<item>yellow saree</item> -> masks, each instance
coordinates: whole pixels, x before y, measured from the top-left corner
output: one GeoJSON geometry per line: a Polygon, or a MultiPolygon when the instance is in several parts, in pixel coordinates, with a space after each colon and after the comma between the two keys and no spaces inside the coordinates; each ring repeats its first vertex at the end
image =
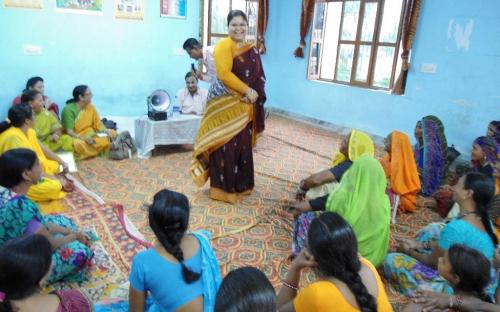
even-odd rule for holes
{"type": "MultiPolygon", "coordinates": [[[[25,148],[33,150],[36,154],[41,165],[44,173],[48,175],[53,175],[60,172],[59,164],[52,160],[47,159],[40,146],[34,130],[29,128],[27,135],[20,128],[12,127],[0,134],[0,154],[12,149],[21,148],[25,148]]],[[[44,177],[38,184],[31,186],[27,194],[30,199],[37,202],[55,200],[63,198],[66,193],[62,191],[62,184],[58,180],[44,177]]]]}
{"type": "MultiPolygon", "coordinates": [[[[108,150],[110,146],[110,141],[108,137],[98,137],[96,133],[106,130],[100,119],[98,112],[92,104],[89,104],[81,110],[76,103],[68,103],[63,110],[62,117],[63,125],[66,130],[72,130],[79,136],[87,138],[91,138],[94,140],[94,144],[89,144],[81,140],[75,140],[74,145],[74,150],[78,159],[83,159],[96,156],[108,150]]],[[[115,132],[112,137],[116,136],[115,132]]]]}

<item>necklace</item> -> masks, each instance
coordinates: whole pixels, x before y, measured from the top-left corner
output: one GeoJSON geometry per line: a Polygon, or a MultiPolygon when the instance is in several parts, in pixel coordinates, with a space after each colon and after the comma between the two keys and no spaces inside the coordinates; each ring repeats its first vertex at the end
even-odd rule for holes
{"type": "Polygon", "coordinates": [[[474,214],[478,214],[477,213],[476,211],[469,211],[471,212],[467,212],[463,214],[458,216],[457,219],[462,219],[468,215],[474,214]]]}

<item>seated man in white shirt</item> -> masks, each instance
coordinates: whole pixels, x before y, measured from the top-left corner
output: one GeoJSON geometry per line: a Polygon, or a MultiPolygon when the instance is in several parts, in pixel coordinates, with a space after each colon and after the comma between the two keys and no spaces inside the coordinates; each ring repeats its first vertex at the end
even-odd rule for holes
{"type": "Polygon", "coordinates": [[[188,72],[185,77],[186,87],[179,90],[176,95],[176,100],[177,100],[182,114],[190,114],[203,115],[207,100],[208,90],[198,86],[198,79],[195,73],[191,72],[188,72]]]}
{"type": "Polygon", "coordinates": [[[197,71],[196,73],[199,79],[211,84],[217,79],[217,77],[214,60],[214,50],[215,46],[202,47],[198,40],[193,38],[189,38],[183,43],[183,48],[192,59],[197,60],[202,60],[203,63],[207,70],[206,74],[201,72],[202,71],[197,71]]]}

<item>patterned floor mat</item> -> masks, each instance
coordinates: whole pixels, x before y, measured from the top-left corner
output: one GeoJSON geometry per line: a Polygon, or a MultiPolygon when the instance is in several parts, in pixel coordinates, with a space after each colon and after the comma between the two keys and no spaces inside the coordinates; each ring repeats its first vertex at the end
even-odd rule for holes
{"type": "MultiPolygon", "coordinates": [[[[215,237],[213,244],[220,262],[223,275],[235,268],[248,265],[256,266],[264,271],[275,287],[280,288],[280,279],[286,274],[289,264],[286,260],[291,251],[291,216],[282,210],[283,201],[292,199],[300,179],[320,169],[328,167],[332,153],[339,148],[342,139],[342,135],[278,116],[272,115],[267,120],[266,130],[258,142],[254,152],[255,174],[255,188],[252,194],[234,205],[227,204],[209,199],[207,186],[199,190],[192,181],[187,171],[190,163],[191,151],[179,146],[157,148],[149,160],[134,159],[121,161],[112,161],[98,158],[79,163],[79,176],[86,186],[97,193],[108,203],[121,203],[130,219],[149,241],[153,241],[154,237],[147,224],[146,204],[150,202],[154,193],[161,189],[167,188],[186,194],[192,205],[190,225],[192,230],[203,228],[212,232],[215,237]]],[[[419,228],[435,218],[434,214],[429,211],[420,211],[414,215],[398,214],[397,224],[391,228],[396,235],[411,236],[419,228]]],[[[135,243],[123,236],[124,244],[118,238],[119,246],[126,258],[130,260],[135,252],[140,249],[135,243]]],[[[397,305],[405,300],[395,294],[391,294],[391,300],[397,305]]],[[[376,156],[380,156],[383,152],[379,146],[376,150],[376,156]]],[[[114,221],[113,216],[109,215],[110,221],[114,221]]]]}
{"type": "Polygon", "coordinates": [[[70,288],[78,288],[84,291],[92,301],[97,302],[104,298],[111,296],[124,296],[128,295],[118,286],[127,282],[129,268],[131,257],[144,248],[137,244],[127,236],[117,217],[113,207],[108,205],[101,205],[92,198],[79,190],[68,194],[60,203],[66,208],[64,214],[74,220],[78,225],[80,229],[92,229],[100,239],[92,245],[95,255],[90,269],[88,273],[89,280],[81,285],[61,282],[52,286],[44,290],[49,291],[57,289],[70,288]]]}

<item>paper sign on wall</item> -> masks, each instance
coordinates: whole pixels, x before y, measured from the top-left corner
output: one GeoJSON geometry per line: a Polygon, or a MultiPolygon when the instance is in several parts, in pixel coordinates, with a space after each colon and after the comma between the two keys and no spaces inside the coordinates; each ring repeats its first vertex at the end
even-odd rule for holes
{"type": "Polygon", "coordinates": [[[138,19],[142,20],[144,17],[144,0],[115,0],[115,18],[132,19],[138,19]]]}
{"type": "Polygon", "coordinates": [[[56,0],[56,11],[66,13],[86,14],[95,15],[102,15],[102,0],[80,0],[76,1],[74,0],[56,0]]]}
{"type": "Polygon", "coordinates": [[[160,17],[182,18],[186,18],[187,6],[187,0],[161,0],[160,7],[160,17]]]}
{"type": "Polygon", "coordinates": [[[7,7],[23,8],[27,8],[42,9],[43,7],[43,0],[4,0],[4,6],[7,7]]]}

